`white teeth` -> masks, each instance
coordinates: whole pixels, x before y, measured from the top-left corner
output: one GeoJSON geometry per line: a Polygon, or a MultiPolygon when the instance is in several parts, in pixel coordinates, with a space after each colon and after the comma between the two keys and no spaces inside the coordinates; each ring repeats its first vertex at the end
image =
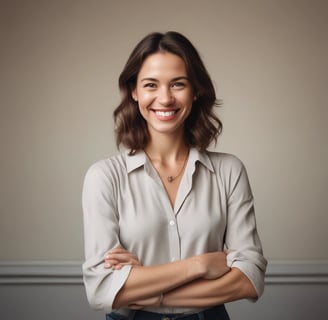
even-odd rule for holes
{"type": "Polygon", "coordinates": [[[157,115],[164,117],[168,117],[174,115],[175,113],[175,111],[164,111],[166,112],[162,111],[155,111],[157,115]]]}

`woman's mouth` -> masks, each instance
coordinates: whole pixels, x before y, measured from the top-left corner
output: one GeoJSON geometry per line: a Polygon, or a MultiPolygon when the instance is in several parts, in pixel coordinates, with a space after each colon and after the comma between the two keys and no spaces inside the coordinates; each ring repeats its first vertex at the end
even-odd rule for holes
{"type": "Polygon", "coordinates": [[[176,109],[178,110],[170,110],[166,111],[160,110],[153,110],[157,119],[164,121],[172,120],[178,112],[180,110],[176,109]]]}

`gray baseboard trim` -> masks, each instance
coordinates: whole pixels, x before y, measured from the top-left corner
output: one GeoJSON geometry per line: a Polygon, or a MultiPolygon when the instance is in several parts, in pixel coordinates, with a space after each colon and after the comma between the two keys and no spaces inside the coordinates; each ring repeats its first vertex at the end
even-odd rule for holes
{"type": "Polygon", "coordinates": [[[82,276],[82,262],[78,261],[4,261],[0,262],[0,284],[76,284],[83,285],[82,276]]]}
{"type": "MultiPolygon", "coordinates": [[[[0,261],[0,284],[22,285],[26,284],[73,284],[82,285],[82,261],[0,261]]],[[[269,262],[265,279],[265,284],[328,284],[328,261],[323,260],[321,261],[273,261],[269,262]]]]}
{"type": "Polygon", "coordinates": [[[320,261],[273,261],[268,264],[265,280],[265,284],[328,284],[328,260],[322,260],[320,261]]]}

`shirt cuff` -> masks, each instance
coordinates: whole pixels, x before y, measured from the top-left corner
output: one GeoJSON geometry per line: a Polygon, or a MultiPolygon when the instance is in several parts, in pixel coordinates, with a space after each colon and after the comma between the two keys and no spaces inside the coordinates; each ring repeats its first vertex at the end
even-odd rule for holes
{"type": "Polygon", "coordinates": [[[248,261],[232,260],[228,253],[227,260],[227,265],[231,268],[237,268],[246,275],[254,287],[256,291],[257,295],[257,299],[247,299],[254,302],[263,294],[264,288],[264,279],[265,271],[260,268],[255,264],[248,261]]]}
{"type": "Polygon", "coordinates": [[[108,293],[108,300],[110,308],[106,310],[106,307],[104,311],[111,311],[114,300],[117,294],[124,284],[128,277],[132,267],[131,265],[127,265],[122,267],[122,269],[114,271],[112,275],[112,284],[108,293]]]}

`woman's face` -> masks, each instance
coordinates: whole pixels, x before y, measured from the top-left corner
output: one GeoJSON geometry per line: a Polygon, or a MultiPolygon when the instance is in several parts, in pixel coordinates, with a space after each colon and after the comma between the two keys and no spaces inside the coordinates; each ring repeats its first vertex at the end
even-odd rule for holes
{"type": "Polygon", "coordinates": [[[146,58],[138,74],[136,86],[132,93],[133,99],[138,102],[140,113],[147,122],[149,131],[151,135],[156,133],[175,134],[183,134],[184,121],[188,116],[191,110],[194,97],[192,86],[187,76],[187,71],[184,61],[177,55],[170,53],[161,53],[159,52],[151,55],[146,58]]]}

